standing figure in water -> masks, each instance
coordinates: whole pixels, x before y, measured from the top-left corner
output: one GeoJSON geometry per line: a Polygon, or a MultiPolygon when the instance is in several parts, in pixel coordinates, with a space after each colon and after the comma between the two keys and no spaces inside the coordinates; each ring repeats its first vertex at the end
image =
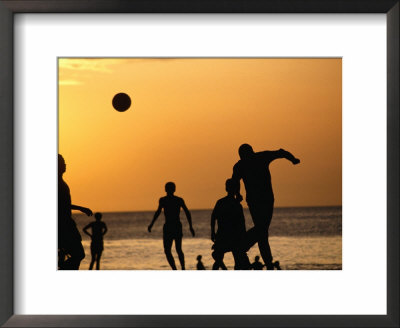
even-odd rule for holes
{"type": "Polygon", "coordinates": [[[192,222],[191,215],[183,199],[174,195],[176,188],[175,184],[172,182],[168,182],[165,186],[166,196],[159,199],[159,206],[155,213],[152,221],[148,227],[148,231],[150,232],[155,222],[164,209],[165,223],[163,227],[163,237],[164,251],[167,258],[168,262],[173,270],[177,270],[171,251],[173,241],[175,241],[175,247],[178,255],[182,270],[185,270],[185,265],[184,254],[182,250],[182,225],[180,221],[180,209],[183,208],[189,224],[190,231],[193,237],[195,236],[195,232],[192,226],[192,222]]]}
{"type": "Polygon", "coordinates": [[[250,264],[244,247],[246,235],[245,219],[242,206],[235,196],[239,189],[238,182],[232,179],[228,179],[225,184],[225,188],[227,192],[227,196],[218,200],[213,210],[211,217],[211,240],[214,242],[212,255],[215,261],[213,266],[213,270],[218,270],[219,268],[226,270],[227,268],[223,262],[224,254],[231,251],[235,261],[235,269],[238,270],[249,269],[250,264]],[[215,231],[215,223],[217,222],[218,227],[217,234],[215,231]]]}
{"type": "Polygon", "coordinates": [[[80,263],[85,258],[85,253],[81,242],[82,239],[75,222],[72,218],[72,210],[78,210],[91,217],[92,211],[88,208],[72,204],[70,190],[63,178],[63,175],[66,171],[66,164],[62,155],[58,154],[58,247],[59,257],[58,266],[60,270],[79,270],[80,263]]]}
{"type": "Polygon", "coordinates": [[[90,265],[89,270],[92,270],[94,264],[96,261],[96,270],[100,270],[100,261],[102,253],[104,248],[103,241],[103,237],[108,231],[106,224],[102,220],[101,222],[102,217],[102,213],[95,213],[95,217],[96,221],[91,222],[83,228],[84,233],[85,233],[91,237],[91,261],[90,265]],[[92,233],[87,232],[90,227],[92,229],[92,233]]]}
{"type": "MultiPolygon", "coordinates": [[[[252,218],[261,256],[268,270],[273,270],[274,266],[272,261],[273,259],[268,239],[268,232],[273,213],[274,199],[269,168],[269,164],[275,159],[284,158],[290,161],[294,164],[300,163],[300,160],[296,158],[290,153],[282,149],[275,151],[254,152],[252,147],[248,144],[244,144],[239,147],[239,152],[240,160],[234,165],[232,178],[239,183],[241,178],[244,183],[246,191],[246,199],[252,218]]],[[[236,196],[239,200],[242,198],[239,191],[236,196]]]]}

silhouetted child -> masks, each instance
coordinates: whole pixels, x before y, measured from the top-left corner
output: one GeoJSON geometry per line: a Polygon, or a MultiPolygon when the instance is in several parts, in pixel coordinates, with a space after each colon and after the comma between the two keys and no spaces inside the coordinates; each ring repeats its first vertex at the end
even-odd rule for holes
{"type": "Polygon", "coordinates": [[[259,256],[255,256],[255,263],[254,261],[251,265],[251,269],[256,270],[263,270],[263,267],[266,265],[264,264],[259,261],[260,259],[260,257],[259,256]]]}
{"type": "Polygon", "coordinates": [[[166,196],[159,199],[159,206],[155,213],[152,221],[148,227],[148,231],[151,232],[152,227],[159,216],[164,209],[165,223],[163,227],[163,239],[164,251],[167,258],[168,262],[173,270],[176,270],[176,266],[171,251],[173,241],[175,240],[175,247],[178,255],[182,270],[185,270],[184,254],[182,250],[182,239],[183,235],[182,230],[182,225],[180,221],[180,209],[183,208],[189,224],[190,232],[194,238],[195,234],[192,224],[191,215],[183,199],[174,195],[176,188],[175,184],[172,182],[168,182],[165,186],[166,196]]]}
{"type": "Polygon", "coordinates": [[[211,239],[214,243],[212,255],[215,261],[213,266],[213,270],[217,270],[220,268],[227,270],[223,262],[224,253],[232,251],[235,262],[235,269],[238,270],[249,269],[250,264],[245,250],[242,245],[246,235],[245,220],[242,207],[239,200],[234,197],[239,188],[238,184],[232,179],[228,179],[225,184],[225,188],[227,192],[227,196],[217,201],[211,216],[211,239]],[[215,225],[216,221],[218,225],[218,230],[215,234],[215,225]]]}
{"type": "Polygon", "coordinates": [[[201,260],[202,258],[201,254],[200,256],[199,254],[197,257],[197,270],[206,270],[201,260]]]}
{"type": "Polygon", "coordinates": [[[102,217],[102,213],[95,213],[95,217],[96,221],[93,221],[83,228],[84,233],[85,233],[91,237],[91,261],[90,265],[89,270],[92,270],[94,264],[96,261],[96,270],[100,270],[100,261],[102,253],[104,248],[103,241],[103,237],[108,231],[106,224],[102,220],[101,222],[102,217]],[[92,229],[92,233],[87,232],[90,227],[92,229]]]}

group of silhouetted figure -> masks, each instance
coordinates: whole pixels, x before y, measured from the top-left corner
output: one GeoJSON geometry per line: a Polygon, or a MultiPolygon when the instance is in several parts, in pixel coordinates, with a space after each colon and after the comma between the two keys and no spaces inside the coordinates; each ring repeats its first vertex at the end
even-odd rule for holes
{"type": "MultiPolygon", "coordinates": [[[[239,148],[239,155],[240,159],[233,167],[232,177],[226,180],[225,187],[227,195],[217,201],[211,215],[211,239],[214,243],[212,247],[212,256],[214,260],[212,270],[227,269],[223,261],[225,253],[232,252],[235,270],[261,270],[265,266],[267,270],[281,269],[278,261],[273,262],[269,241],[269,228],[273,214],[274,200],[269,165],[274,159],[284,158],[296,165],[301,161],[285,150],[254,152],[251,146],[243,143],[239,148]],[[240,192],[240,183],[242,179],[246,190],[246,200],[254,225],[246,232],[245,219],[241,202],[243,198],[240,192]],[[254,263],[250,263],[247,252],[257,242],[264,265],[259,260],[258,255],[254,263]]],[[[59,270],[79,270],[80,263],[85,256],[81,236],[71,215],[71,210],[78,210],[89,216],[93,213],[87,208],[71,204],[70,191],[62,176],[66,169],[65,161],[62,156],[58,154],[59,177],[58,186],[58,230],[59,270]]],[[[171,250],[174,241],[182,271],[185,270],[185,260],[182,248],[182,225],[180,221],[180,209],[184,210],[188,221],[191,234],[195,236],[191,215],[183,199],[174,195],[176,187],[172,181],[165,184],[166,196],[160,198],[158,207],[148,228],[149,233],[159,216],[164,210],[165,222],[163,228],[163,240],[164,252],[168,262],[173,270],[177,269],[171,250]]],[[[107,226],[101,220],[101,213],[95,213],[96,221],[90,223],[82,230],[92,238],[91,247],[92,260],[90,266],[91,270],[96,261],[96,269],[100,269],[100,260],[103,249],[103,236],[107,231],[107,226]],[[91,229],[92,233],[87,232],[91,229]]],[[[197,270],[205,270],[200,254],[197,258],[197,270]]]]}

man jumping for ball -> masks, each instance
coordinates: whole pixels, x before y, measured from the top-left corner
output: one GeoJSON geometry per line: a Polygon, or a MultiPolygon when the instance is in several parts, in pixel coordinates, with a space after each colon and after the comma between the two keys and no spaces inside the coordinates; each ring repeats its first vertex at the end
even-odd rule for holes
{"type": "Polygon", "coordinates": [[[148,227],[148,231],[151,232],[152,227],[159,216],[164,209],[165,223],[163,227],[163,237],[164,251],[167,258],[168,262],[173,270],[177,270],[171,251],[173,241],[175,240],[175,247],[178,255],[182,270],[185,270],[184,254],[182,250],[182,225],[180,221],[180,209],[183,208],[189,224],[190,232],[194,238],[195,234],[192,224],[191,215],[183,199],[174,195],[176,188],[175,184],[172,182],[168,182],[165,186],[166,196],[159,199],[159,206],[155,213],[152,221],[148,227]]]}
{"type": "MultiPolygon", "coordinates": [[[[284,158],[290,161],[294,164],[300,163],[300,160],[296,158],[290,153],[282,149],[275,151],[254,152],[251,146],[247,144],[244,144],[239,147],[239,152],[240,160],[234,165],[232,179],[238,182],[243,179],[246,191],[246,199],[252,218],[260,252],[264,262],[268,270],[273,270],[274,266],[272,261],[273,259],[268,239],[268,232],[273,213],[274,199],[269,168],[269,164],[275,159],[284,158]]],[[[242,198],[239,191],[236,196],[240,201],[242,198]]]]}

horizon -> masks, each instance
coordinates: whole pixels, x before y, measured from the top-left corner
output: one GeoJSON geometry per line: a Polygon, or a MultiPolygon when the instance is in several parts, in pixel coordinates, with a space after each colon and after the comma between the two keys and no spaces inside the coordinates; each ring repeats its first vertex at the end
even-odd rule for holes
{"type": "MultiPolygon", "coordinates": [[[[274,210],[278,209],[299,208],[325,208],[330,207],[335,208],[342,207],[342,205],[318,205],[316,206],[276,206],[275,205],[274,210]]],[[[121,211],[117,210],[109,211],[103,211],[99,210],[97,211],[93,211],[93,213],[100,213],[104,214],[111,213],[125,213],[146,212],[153,213],[157,210],[155,209],[151,209],[153,210],[127,210],[121,211]]],[[[189,208],[189,211],[210,211],[214,209],[211,207],[209,208],[192,208],[194,209],[189,208]]],[[[245,209],[249,210],[247,206],[243,206],[244,211],[245,209]]],[[[77,215],[87,216],[85,214],[81,213],[77,215]]],[[[73,211],[73,215],[75,215],[78,213],[73,211]]]]}

